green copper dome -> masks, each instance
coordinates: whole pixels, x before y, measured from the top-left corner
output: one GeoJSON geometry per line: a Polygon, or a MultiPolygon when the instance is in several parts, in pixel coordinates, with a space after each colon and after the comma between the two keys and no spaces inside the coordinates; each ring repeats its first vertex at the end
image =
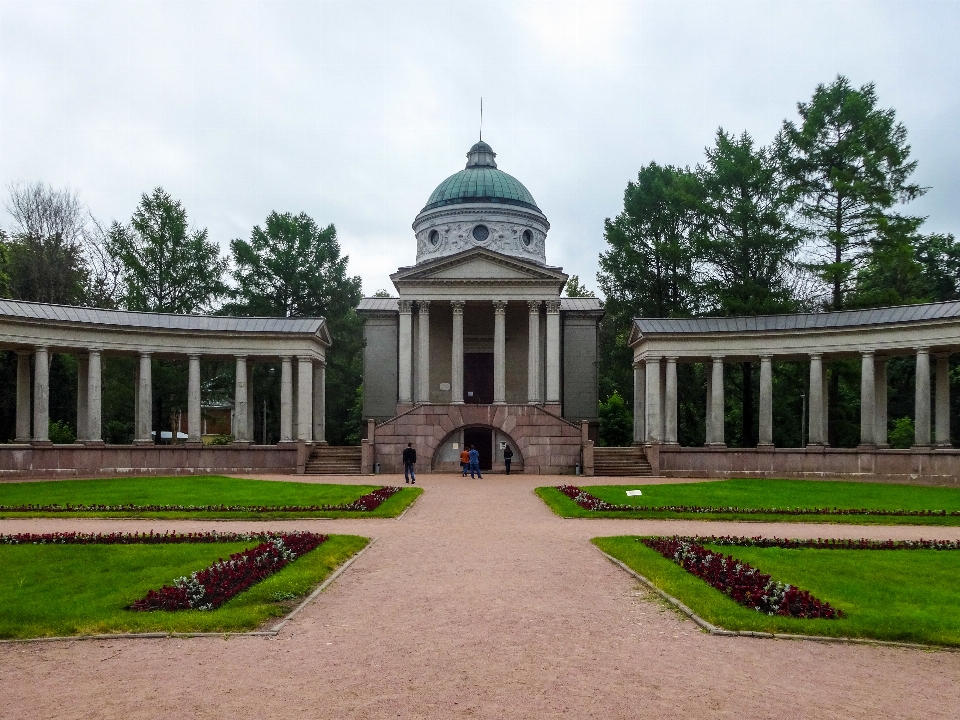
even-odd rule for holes
{"type": "Polygon", "coordinates": [[[497,169],[493,149],[481,140],[471,148],[467,155],[469,159],[466,168],[444,180],[434,191],[421,212],[443,206],[467,203],[499,203],[520,206],[539,211],[534,198],[521,182],[512,176],[497,169]]]}

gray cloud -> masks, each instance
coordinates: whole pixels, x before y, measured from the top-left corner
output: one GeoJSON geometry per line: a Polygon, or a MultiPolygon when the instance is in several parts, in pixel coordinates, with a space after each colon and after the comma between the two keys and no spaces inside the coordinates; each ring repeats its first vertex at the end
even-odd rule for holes
{"type": "Polygon", "coordinates": [[[497,151],[500,168],[524,181],[552,222],[547,259],[594,284],[603,219],[620,211],[624,187],[649,160],[689,166],[699,162],[718,125],[767,142],[816,86],[843,72],[855,83],[876,82],[882,105],[894,107],[910,132],[920,182],[933,188],[911,210],[929,216],[928,230],[960,232],[957,124],[960,5],[952,2],[522,2],[195,2],[0,2],[0,183],[32,179],[76,188],[100,218],[126,220],[143,192],[159,185],[184,202],[192,220],[225,247],[272,211],[306,211],[322,223],[333,223],[367,293],[389,285],[388,273],[415,260],[415,246],[410,224],[437,183],[463,167],[465,151],[477,137],[479,96],[484,96],[484,137],[497,151]]]}

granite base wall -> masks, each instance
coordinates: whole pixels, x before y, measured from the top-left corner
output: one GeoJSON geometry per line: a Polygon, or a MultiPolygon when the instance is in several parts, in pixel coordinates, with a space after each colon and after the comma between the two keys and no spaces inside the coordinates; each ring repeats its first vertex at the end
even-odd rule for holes
{"type": "Polygon", "coordinates": [[[668,477],[742,477],[808,479],[834,479],[916,484],[960,486],[960,450],[944,449],[877,450],[836,448],[777,448],[771,449],[695,448],[661,445],[646,448],[646,453],[655,473],[668,477]]]}
{"type": "Polygon", "coordinates": [[[189,475],[227,473],[248,473],[295,474],[304,452],[296,443],[282,446],[205,446],[201,448],[190,448],[182,446],[110,446],[56,445],[48,447],[26,446],[0,446],[0,477],[38,477],[45,478],[94,477],[109,477],[133,475],[189,475]]]}
{"type": "MultiPolygon", "coordinates": [[[[434,461],[438,448],[445,439],[460,428],[481,426],[496,429],[510,437],[519,452],[514,458],[514,470],[528,474],[573,474],[581,461],[581,428],[539,406],[523,405],[422,405],[414,407],[376,427],[372,455],[374,463],[380,463],[380,473],[402,473],[401,455],[408,442],[413,443],[418,455],[417,472],[440,472],[459,471],[459,466],[434,461]]],[[[364,473],[371,469],[364,466],[364,473]]]]}

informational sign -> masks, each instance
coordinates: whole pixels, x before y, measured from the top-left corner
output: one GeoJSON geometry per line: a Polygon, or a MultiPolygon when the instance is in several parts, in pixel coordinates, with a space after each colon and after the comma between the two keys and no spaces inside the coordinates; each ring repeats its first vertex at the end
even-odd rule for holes
{"type": "Polygon", "coordinates": [[[499,445],[500,450],[504,450],[507,446],[507,444],[505,441],[501,441],[500,440],[499,445]]]}

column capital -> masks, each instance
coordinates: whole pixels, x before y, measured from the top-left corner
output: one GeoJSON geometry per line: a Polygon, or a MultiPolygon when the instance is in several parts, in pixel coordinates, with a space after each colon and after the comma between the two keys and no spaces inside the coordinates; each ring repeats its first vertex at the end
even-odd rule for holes
{"type": "Polygon", "coordinates": [[[547,300],[545,304],[546,306],[546,312],[549,314],[556,314],[560,312],[560,307],[561,303],[559,299],[554,300],[547,300]]]}
{"type": "Polygon", "coordinates": [[[455,315],[462,315],[464,311],[465,301],[463,300],[452,300],[451,303],[452,310],[455,315]]]}
{"type": "Polygon", "coordinates": [[[929,346],[919,346],[914,348],[917,354],[924,354],[928,355],[930,354],[930,350],[929,346]]]}
{"type": "Polygon", "coordinates": [[[773,355],[769,353],[764,353],[766,354],[761,354],[758,356],[761,361],[764,362],[764,361],[769,362],[773,359],[773,355]]]}
{"type": "Polygon", "coordinates": [[[193,360],[198,360],[202,357],[200,353],[188,353],[188,359],[193,360]]]}
{"type": "Polygon", "coordinates": [[[138,351],[138,353],[139,357],[144,358],[151,357],[153,353],[151,352],[153,351],[138,351]]]}
{"type": "Polygon", "coordinates": [[[398,304],[399,306],[399,312],[402,314],[412,314],[413,301],[408,299],[400,299],[398,304]]]}
{"type": "Polygon", "coordinates": [[[722,355],[711,355],[711,359],[714,363],[719,362],[722,363],[726,357],[722,355]]]}
{"type": "Polygon", "coordinates": [[[247,354],[234,354],[235,359],[240,360],[245,360],[249,357],[248,356],[247,354]]]}
{"type": "Polygon", "coordinates": [[[678,356],[665,356],[665,358],[668,364],[669,363],[676,364],[678,360],[678,356]]]}
{"type": "Polygon", "coordinates": [[[529,300],[528,303],[529,314],[539,314],[542,303],[542,301],[536,300],[529,300]]]}
{"type": "Polygon", "coordinates": [[[634,360],[632,364],[633,368],[635,369],[639,369],[643,367],[645,363],[645,360],[634,360]]]}
{"type": "Polygon", "coordinates": [[[494,300],[492,302],[494,309],[495,314],[503,315],[506,309],[508,301],[504,300],[494,300]]]}
{"type": "Polygon", "coordinates": [[[293,356],[288,354],[286,355],[281,355],[277,356],[280,361],[283,362],[291,362],[293,356]]]}
{"type": "Polygon", "coordinates": [[[417,309],[420,314],[428,314],[429,312],[430,300],[416,300],[417,309]]]}
{"type": "Polygon", "coordinates": [[[87,350],[87,354],[90,355],[99,355],[103,353],[102,348],[88,348],[87,350]]]}
{"type": "Polygon", "coordinates": [[[808,355],[811,360],[816,359],[822,359],[824,353],[820,352],[811,352],[813,353],[808,353],[808,355]]]}
{"type": "Polygon", "coordinates": [[[875,350],[870,349],[872,350],[862,350],[860,353],[863,358],[872,357],[875,355],[875,350]]]}
{"type": "Polygon", "coordinates": [[[308,355],[298,355],[300,356],[296,356],[299,362],[307,362],[312,363],[314,359],[312,356],[308,355]]]}
{"type": "Polygon", "coordinates": [[[651,362],[655,362],[659,363],[663,357],[659,355],[647,355],[643,361],[640,362],[645,362],[649,363],[651,362]]]}

